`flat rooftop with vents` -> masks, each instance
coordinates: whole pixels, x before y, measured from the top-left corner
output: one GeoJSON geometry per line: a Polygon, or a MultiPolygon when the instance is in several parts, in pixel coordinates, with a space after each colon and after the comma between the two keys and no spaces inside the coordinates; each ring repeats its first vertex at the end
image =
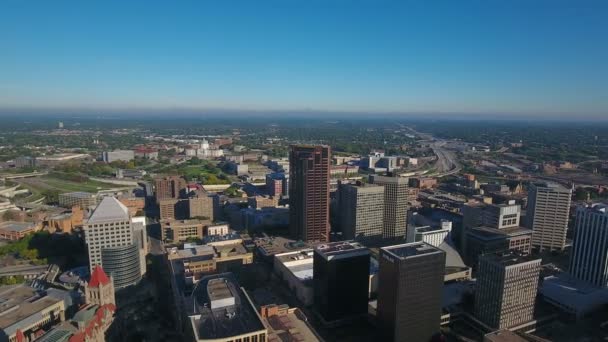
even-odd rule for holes
{"type": "Polygon", "coordinates": [[[331,260],[364,255],[369,255],[370,253],[369,249],[358,243],[353,241],[342,241],[338,242],[333,242],[321,244],[316,246],[314,250],[326,260],[331,260]]]}
{"type": "Polygon", "coordinates": [[[192,305],[187,305],[188,313],[196,341],[224,341],[242,339],[249,337],[258,336],[258,342],[262,334],[266,340],[267,331],[252,302],[244,290],[240,288],[232,273],[223,273],[201,278],[190,299],[192,305]]]}
{"type": "Polygon", "coordinates": [[[415,242],[381,248],[381,249],[395,257],[402,260],[419,256],[424,255],[435,253],[444,253],[442,250],[426,243],[422,242],[415,242]]]}
{"type": "Polygon", "coordinates": [[[504,251],[502,252],[492,253],[486,254],[481,257],[496,264],[502,265],[506,267],[533,261],[540,259],[538,256],[530,255],[522,255],[515,251],[504,251]]]}

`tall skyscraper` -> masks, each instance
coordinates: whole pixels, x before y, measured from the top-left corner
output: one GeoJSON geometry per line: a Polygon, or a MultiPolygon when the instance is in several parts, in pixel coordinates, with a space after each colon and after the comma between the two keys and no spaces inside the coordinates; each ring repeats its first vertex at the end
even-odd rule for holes
{"type": "Polygon", "coordinates": [[[115,288],[118,289],[138,283],[143,273],[142,266],[141,258],[146,256],[139,247],[143,245],[143,241],[137,241],[144,231],[140,230],[140,234],[135,234],[128,208],[114,197],[104,197],[100,204],[96,207],[92,214],[84,224],[85,240],[87,245],[91,272],[93,272],[96,266],[102,266],[113,278],[115,288]]]}
{"type": "Polygon", "coordinates": [[[520,221],[521,205],[515,204],[515,200],[508,203],[502,204],[490,204],[486,205],[483,211],[483,225],[491,228],[502,229],[515,227],[519,227],[520,221]]]}
{"type": "Polygon", "coordinates": [[[463,208],[464,219],[468,225],[465,232],[465,236],[462,250],[468,265],[470,265],[476,270],[479,255],[504,251],[509,250],[518,250],[521,254],[526,255],[530,253],[531,249],[531,241],[532,231],[519,226],[521,209],[519,205],[512,201],[505,204],[489,204],[467,205],[463,208]],[[474,220],[474,216],[479,216],[479,221],[474,220]],[[479,224],[470,227],[471,222],[479,224]]]}
{"type": "Polygon", "coordinates": [[[382,238],[383,229],[384,201],[384,187],[372,184],[357,183],[359,184],[341,184],[339,188],[339,220],[344,239],[350,240],[367,241],[382,238]]]}
{"type": "Polygon", "coordinates": [[[155,195],[157,203],[161,200],[166,199],[176,199],[181,197],[183,191],[186,187],[186,183],[184,179],[178,176],[169,176],[162,178],[158,178],[154,180],[155,188],[155,195]]]}
{"type": "Polygon", "coordinates": [[[377,316],[380,329],[385,335],[384,341],[430,341],[433,336],[440,332],[441,303],[444,278],[446,253],[442,250],[423,242],[416,242],[380,248],[380,263],[377,316]]]}
{"type": "Polygon", "coordinates": [[[608,205],[604,204],[597,204],[593,205],[577,207],[573,246],[570,263],[570,274],[574,277],[599,287],[608,287],[608,205]]]}
{"type": "Polygon", "coordinates": [[[314,250],[313,265],[313,280],[314,308],[326,324],[338,324],[342,321],[367,315],[368,309],[370,254],[368,249],[353,241],[343,241],[318,245],[314,250]]]}
{"type": "Polygon", "coordinates": [[[324,242],[329,241],[329,198],[330,160],[330,146],[292,145],[290,149],[290,178],[289,189],[290,211],[290,232],[294,238],[310,242],[319,241],[324,242]]]}
{"type": "Polygon", "coordinates": [[[474,311],[475,317],[494,329],[510,328],[531,321],[533,317],[540,271],[541,259],[531,256],[523,256],[513,251],[509,251],[480,256],[477,277],[474,311]]]}
{"type": "Polygon", "coordinates": [[[408,178],[400,177],[394,177],[370,175],[370,183],[378,185],[384,186],[384,207],[383,224],[384,222],[383,235],[384,238],[401,238],[405,239],[407,226],[407,213],[410,207],[410,203],[416,200],[417,194],[417,189],[409,187],[409,182],[408,178]]]}
{"type": "Polygon", "coordinates": [[[461,233],[461,246],[462,250],[466,250],[466,236],[469,230],[473,228],[482,226],[495,229],[501,229],[519,227],[520,223],[521,205],[515,204],[515,200],[505,204],[489,204],[478,202],[473,202],[467,203],[462,207],[463,219],[463,229],[461,233]]]}
{"type": "Polygon", "coordinates": [[[555,183],[543,182],[530,184],[528,195],[528,205],[527,209],[528,227],[533,230],[532,239],[532,245],[541,250],[563,250],[566,244],[566,238],[572,190],[555,183]]]}

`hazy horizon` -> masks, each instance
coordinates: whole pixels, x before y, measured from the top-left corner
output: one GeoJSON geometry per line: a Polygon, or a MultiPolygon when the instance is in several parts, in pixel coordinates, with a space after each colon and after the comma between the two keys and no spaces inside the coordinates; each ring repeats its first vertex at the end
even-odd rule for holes
{"type": "Polygon", "coordinates": [[[156,108],[123,109],[65,108],[58,109],[24,108],[0,108],[0,117],[24,120],[29,118],[52,119],[60,120],[65,119],[82,119],[135,120],[144,118],[157,120],[172,119],[220,119],[227,120],[247,118],[266,119],[271,120],[275,119],[286,120],[292,119],[301,120],[305,119],[324,120],[343,120],[347,121],[391,119],[400,120],[415,120],[478,121],[549,122],[608,122],[608,115],[601,114],[593,115],[583,115],[572,113],[560,113],[559,115],[543,113],[488,113],[442,112],[373,112],[351,111],[297,110],[254,110],[214,108],[202,109],[156,108]]]}

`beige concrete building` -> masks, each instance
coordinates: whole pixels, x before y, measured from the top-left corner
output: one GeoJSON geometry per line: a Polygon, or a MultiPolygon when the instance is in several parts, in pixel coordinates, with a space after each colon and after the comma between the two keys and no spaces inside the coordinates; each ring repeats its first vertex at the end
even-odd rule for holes
{"type": "Polygon", "coordinates": [[[188,199],[189,214],[189,218],[200,218],[204,217],[212,221],[215,219],[214,212],[214,201],[213,197],[206,192],[202,191],[198,191],[188,199]]]}
{"type": "Polygon", "coordinates": [[[84,212],[80,206],[73,206],[71,212],[54,215],[48,218],[48,226],[51,232],[61,232],[69,234],[77,227],[82,227],[84,218],[84,212]]]}
{"type": "Polygon", "coordinates": [[[186,285],[192,285],[197,283],[200,278],[211,273],[218,272],[226,272],[244,265],[253,263],[253,254],[244,247],[241,240],[235,242],[219,246],[203,245],[188,246],[188,248],[181,249],[173,248],[169,250],[168,259],[171,262],[174,276],[179,277],[183,277],[186,285]]]}
{"type": "Polygon", "coordinates": [[[475,297],[474,314],[476,318],[492,329],[512,328],[532,321],[533,317],[540,273],[541,259],[530,256],[522,256],[517,253],[511,251],[484,255],[479,258],[479,268],[477,274],[477,287],[475,297]]]}
{"type": "Polygon", "coordinates": [[[535,183],[531,184],[528,192],[528,204],[526,216],[528,219],[528,223],[527,227],[533,230],[532,241],[533,246],[541,250],[564,250],[566,243],[566,238],[571,200],[572,194],[572,190],[555,183],[544,182],[546,183],[535,183]]]}
{"type": "Polygon", "coordinates": [[[385,187],[372,184],[368,184],[361,183],[357,184],[343,184],[339,186],[339,220],[344,240],[365,240],[382,238],[384,225],[383,220],[385,205],[385,187]]]}
{"type": "Polygon", "coordinates": [[[417,196],[417,189],[409,186],[409,179],[404,177],[390,177],[384,176],[370,175],[370,183],[384,186],[384,207],[383,224],[384,222],[383,235],[384,238],[401,238],[405,239],[407,226],[407,214],[411,203],[415,201],[417,196]]]}
{"type": "Polygon", "coordinates": [[[229,225],[226,223],[217,223],[215,224],[207,225],[205,228],[205,236],[221,235],[225,235],[229,233],[229,225]]]}
{"type": "Polygon", "coordinates": [[[160,221],[161,229],[161,236],[163,241],[174,241],[172,242],[184,241],[190,238],[195,238],[202,239],[204,236],[204,227],[212,222],[211,221],[194,219],[184,220],[165,219],[160,221]]]}

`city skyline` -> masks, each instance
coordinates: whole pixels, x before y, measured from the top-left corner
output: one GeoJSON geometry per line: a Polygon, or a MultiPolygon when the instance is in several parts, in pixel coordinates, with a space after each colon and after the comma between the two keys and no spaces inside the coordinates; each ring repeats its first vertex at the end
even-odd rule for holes
{"type": "Polygon", "coordinates": [[[579,118],[603,119],[608,109],[603,83],[607,75],[608,50],[603,42],[608,26],[602,16],[607,7],[606,3],[587,1],[574,3],[541,1],[532,3],[435,3],[431,6],[396,2],[334,2],[267,2],[252,4],[237,1],[239,7],[224,3],[188,2],[173,7],[166,4],[79,3],[67,1],[31,5],[27,2],[10,1],[0,5],[1,38],[5,48],[0,60],[0,112],[70,110],[83,112],[125,111],[129,113],[152,110],[200,111],[204,110],[330,112],[365,115],[380,113],[399,115],[408,113],[437,114],[456,117],[465,112],[475,116],[559,118],[571,114],[579,118]]]}

